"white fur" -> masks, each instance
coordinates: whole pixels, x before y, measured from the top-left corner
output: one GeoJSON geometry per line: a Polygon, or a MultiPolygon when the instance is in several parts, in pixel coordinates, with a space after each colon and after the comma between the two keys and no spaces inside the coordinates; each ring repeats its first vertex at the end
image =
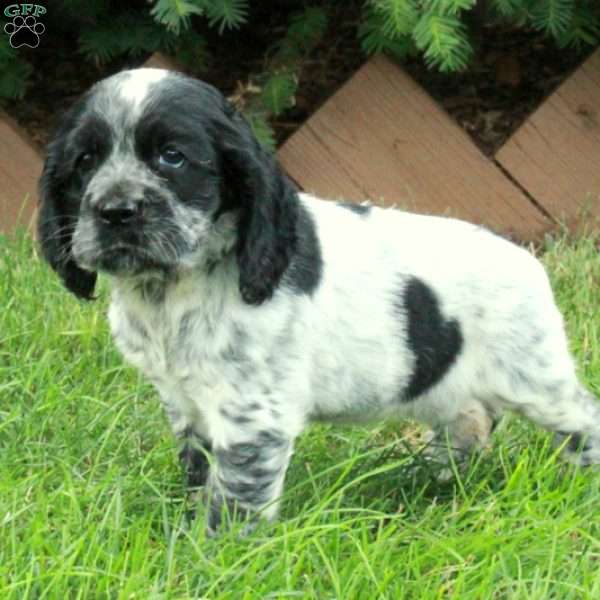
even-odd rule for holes
{"type": "MultiPolygon", "coordinates": [[[[233,264],[216,283],[192,268],[167,290],[164,304],[145,303],[127,282],[116,280],[109,320],[118,345],[129,361],[141,369],[158,388],[177,434],[191,427],[217,449],[252,441],[261,430],[277,431],[291,442],[311,420],[373,421],[382,418],[414,417],[435,426],[456,424],[456,436],[471,419],[475,428],[508,407],[553,430],[599,434],[600,412],[577,382],[561,322],[544,269],[530,253],[481,228],[460,221],[374,208],[365,216],[303,194],[300,199],[316,223],[324,264],[322,282],[312,297],[280,288],[272,300],[257,307],[244,304],[239,295],[233,264]],[[443,379],[420,397],[405,403],[399,399],[400,390],[413,371],[415,359],[406,343],[406,329],[393,306],[402,286],[397,274],[419,278],[436,292],[443,314],[459,322],[464,341],[460,355],[443,379]],[[244,360],[247,364],[243,371],[227,352],[236,345],[236,330],[245,332],[244,360]],[[178,334],[184,314],[194,315],[184,340],[178,334]],[[238,426],[229,416],[253,414],[251,422],[238,426]],[[370,398],[361,398],[356,390],[368,392],[370,398]]],[[[483,441],[487,431],[473,440],[457,438],[457,445],[483,441]]],[[[280,480],[273,491],[273,499],[282,490],[280,480]]],[[[288,455],[282,456],[282,479],[288,455]]],[[[266,514],[274,516],[273,505],[266,514]]],[[[598,460],[598,446],[592,458],[598,460]]]]}
{"type": "Polygon", "coordinates": [[[427,423],[459,454],[485,443],[495,421],[508,408],[570,440],[565,448],[569,460],[583,464],[600,463],[600,407],[576,378],[562,322],[544,268],[530,253],[482,228],[456,220],[367,207],[356,209],[295,192],[270,156],[260,148],[244,120],[207,84],[156,69],[123,72],[97,84],[67,121],[51,146],[42,181],[40,236],[44,253],[72,292],[90,299],[97,271],[111,272],[114,286],[109,321],[118,347],[157,387],[176,435],[183,441],[182,460],[194,485],[209,484],[209,528],[219,527],[221,505],[230,503],[274,518],[294,440],[311,421],[358,422],[414,417],[427,423]],[[206,461],[198,445],[215,455],[207,479],[206,461]],[[169,163],[167,149],[178,151],[183,160],[169,163]]]}
{"type": "MultiPolygon", "coordinates": [[[[147,68],[142,68],[133,70],[125,71],[120,74],[121,80],[117,86],[118,93],[128,104],[132,109],[137,108],[146,98],[150,89],[169,74],[165,69],[147,68]]],[[[111,86],[115,83],[113,79],[111,86]]]]}

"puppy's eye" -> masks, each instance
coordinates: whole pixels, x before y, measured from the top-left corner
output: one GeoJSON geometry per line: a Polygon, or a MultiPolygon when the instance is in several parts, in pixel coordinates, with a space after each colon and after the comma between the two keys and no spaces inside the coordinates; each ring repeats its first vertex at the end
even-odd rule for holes
{"type": "Polygon", "coordinates": [[[184,165],[186,161],[186,157],[179,151],[172,147],[166,147],[160,152],[159,159],[159,165],[171,168],[180,168],[184,165]]]}
{"type": "Polygon", "coordinates": [[[96,155],[91,152],[88,152],[81,154],[77,161],[77,168],[85,172],[86,172],[93,168],[96,162],[96,155]]]}

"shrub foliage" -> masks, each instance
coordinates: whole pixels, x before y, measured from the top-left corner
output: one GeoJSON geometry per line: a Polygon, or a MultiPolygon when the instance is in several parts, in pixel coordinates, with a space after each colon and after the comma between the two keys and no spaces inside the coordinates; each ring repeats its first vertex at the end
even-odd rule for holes
{"type": "MultiPolygon", "coordinates": [[[[421,54],[428,66],[444,71],[457,71],[466,67],[474,52],[471,32],[484,23],[505,22],[537,30],[554,39],[560,47],[593,45],[600,39],[600,3],[595,0],[365,0],[357,30],[365,54],[384,52],[400,58],[410,54],[421,54]]],[[[142,56],[158,50],[174,55],[193,71],[200,73],[210,58],[205,37],[211,29],[220,34],[249,25],[254,12],[250,0],[150,0],[133,9],[134,3],[119,3],[114,0],[64,0],[50,4],[44,19],[55,19],[68,33],[77,35],[79,52],[88,60],[100,65],[118,58],[142,56]]],[[[242,107],[261,138],[267,144],[273,144],[268,123],[269,116],[276,116],[293,105],[301,60],[321,42],[328,28],[335,26],[328,20],[328,9],[335,0],[328,0],[311,4],[279,0],[290,12],[287,28],[266,51],[263,72],[254,75],[247,87],[253,93],[241,95],[242,107]]],[[[21,49],[11,48],[8,34],[0,37],[0,98],[20,98],[24,94],[32,69],[21,49]]],[[[3,16],[0,26],[4,27],[8,17],[3,16]]]]}
{"type": "Polygon", "coordinates": [[[420,52],[429,66],[444,71],[456,71],[466,67],[473,53],[473,46],[470,40],[470,29],[483,22],[504,22],[535,29],[553,38],[560,47],[594,45],[600,38],[600,3],[594,0],[468,0],[367,0],[360,30],[362,45],[366,52],[371,53],[382,51],[402,56],[410,52],[420,52]]]}

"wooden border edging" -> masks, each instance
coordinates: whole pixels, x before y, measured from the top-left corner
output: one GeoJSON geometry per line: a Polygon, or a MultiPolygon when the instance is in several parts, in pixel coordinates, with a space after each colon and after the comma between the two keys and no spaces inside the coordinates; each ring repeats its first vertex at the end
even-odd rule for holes
{"type": "Polygon", "coordinates": [[[480,224],[523,241],[538,240],[552,225],[516,186],[488,159],[483,155],[464,131],[442,110],[420,86],[399,67],[382,55],[371,59],[298,130],[279,150],[279,159],[289,175],[305,190],[325,198],[359,201],[366,199],[385,206],[395,205],[418,212],[453,216],[480,224]]]}
{"type": "Polygon", "coordinates": [[[556,219],[573,226],[584,216],[600,217],[600,48],[576,70],[525,122],[511,137],[496,155],[496,159],[543,208],[556,219]]]}
{"type": "Polygon", "coordinates": [[[0,233],[10,234],[18,226],[24,226],[30,231],[34,230],[35,216],[37,205],[37,191],[38,179],[41,174],[43,165],[42,155],[34,144],[11,117],[0,111],[0,180],[0,233]]]}

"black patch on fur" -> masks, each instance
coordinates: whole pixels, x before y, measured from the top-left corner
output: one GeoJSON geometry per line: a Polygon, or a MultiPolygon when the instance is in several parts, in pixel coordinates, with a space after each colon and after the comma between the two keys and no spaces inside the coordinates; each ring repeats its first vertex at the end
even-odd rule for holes
{"type": "Polygon", "coordinates": [[[360,204],[348,202],[338,202],[337,205],[350,211],[360,215],[366,215],[370,212],[372,207],[366,204],[360,204]]]}
{"type": "Polygon", "coordinates": [[[179,454],[179,458],[181,462],[186,478],[187,486],[191,488],[201,487],[205,484],[208,476],[209,468],[209,463],[205,452],[210,452],[210,444],[206,443],[201,443],[190,438],[194,437],[193,434],[189,434],[186,441],[179,454]],[[204,451],[197,447],[200,443],[204,449],[204,451]]]}
{"type": "Polygon", "coordinates": [[[303,294],[312,295],[318,287],[322,278],[323,264],[320,245],[312,215],[308,211],[303,205],[299,203],[298,207],[296,227],[296,247],[291,263],[284,276],[284,283],[297,294],[303,294]]]}
{"type": "Polygon", "coordinates": [[[432,289],[418,278],[410,278],[404,288],[400,308],[403,318],[407,323],[407,344],[415,358],[414,370],[403,396],[404,400],[411,400],[422,394],[441,380],[455,361],[462,348],[463,340],[458,321],[451,319],[447,319],[442,315],[437,297],[432,289]]]}
{"type": "Polygon", "coordinates": [[[210,216],[217,210],[220,202],[220,182],[221,176],[217,151],[209,133],[214,119],[222,119],[221,96],[217,90],[202,82],[170,72],[166,79],[153,88],[145,102],[144,112],[136,124],[135,131],[136,154],[154,171],[159,174],[170,191],[187,206],[210,216]],[[161,149],[167,144],[173,144],[183,153],[187,161],[182,168],[171,169],[161,164],[159,158],[161,149]]]}

